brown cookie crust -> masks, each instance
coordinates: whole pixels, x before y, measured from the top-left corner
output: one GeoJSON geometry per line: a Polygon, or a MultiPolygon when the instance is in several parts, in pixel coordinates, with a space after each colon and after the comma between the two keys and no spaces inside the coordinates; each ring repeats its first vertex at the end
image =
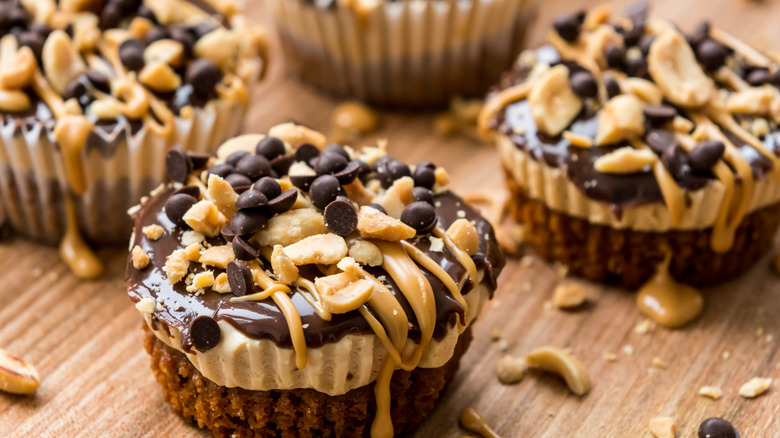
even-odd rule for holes
{"type": "Polygon", "coordinates": [[[780,204],[758,210],[746,216],[737,230],[733,247],[726,253],[715,253],[711,247],[712,229],[657,233],[615,229],[605,226],[591,224],[587,221],[553,211],[542,202],[529,198],[508,171],[504,173],[511,193],[510,209],[514,219],[526,226],[525,241],[546,259],[563,263],[571,273],[599,282],[615,283],[627,288],[637,288],[651,278],[667,253],[667,248],[671,250],[672,256],[669,273],[676,279],[685,283],[702,286],[718,284],[740,275],[750,268],[771,245],[772,239],[780,221],[780,204]]]}
{"type": "MultiPolygon", "coordinates": [[[[166,399],[176,413],[187,421],[210,430],[215,437],[359,437],[368,436],[375,409],[373,384],[353,390],[343,395],[332,396],[309,389],[254,391],[217,385],[204,377],[189,361],[184,354],[165,345],[144,324],[145,346],[152,359],[152,369],[166,399]]],[[[396,371],[391,382],[392,417],[396,436],[408,433],[421,423],[433,408],[443,389],[456,373],[462,356],[465,352],[472,338],[470,327],[460,337],[451,360],[440,368],[430,369],[418,368],[411,372],[396,371]]]]}

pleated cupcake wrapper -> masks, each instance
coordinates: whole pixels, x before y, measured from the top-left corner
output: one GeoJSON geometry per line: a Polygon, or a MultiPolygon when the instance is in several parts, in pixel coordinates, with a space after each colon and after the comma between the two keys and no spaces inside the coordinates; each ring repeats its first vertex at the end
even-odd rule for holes
{"type": "MultiPolygon", "coordinates": [[[[186,354],[191,363],[208,379],[219,385],[260,391],[308,388],[330,395],[341,395],[353,389],[368,385],[376,379],[387,353],[380,340],[373,334],[347,334],[337,342],[328,343],[321,347],[308,349],[306,367],[300,370],[295,367],[295,351],[291,348],[278,347],[272,340],[250,338],[228,323],[220,320],[221,337],[219,344],[214,348],[205,352],[194,350],[186,354]]],[[[450,328],[443,339],[429,343],[418,366],[422,368],[437,368],[443,366],[452,356],[459,337],[476,317],[491,293],[483,283],[464,296],[469,306],[464,327],[459,324],[450,328]]],[[[151,314],[142,312],[142,316],[156,337],[173,349],[181,351],[181,333],[176,329],[151,319],[151,314]]]]}
{"type": "Polygon", "coordinates": [[[323,9],[303,0],[270,0],[282,41],[288,67],[305,81],[321,89],[341,96],[357,98],[381,105],[428,105],[445,103],[452,97],[458,95],[482,96],[486,88],[497,80],[500,74],[513,63],[519,51],[526,25],[533,13],[535,0],[408,1],[396,2],[384,1],[363,20],[347,8],[323,9]]]}
{"type": "MultiPolygon", "coordinates": [[[[193,117],[186,119],[178,117],[174,121],[175,133],[172,138],[163,137],[144,126],[134,135],[128,122],[120,122],[112,132],[95,130],[89,137],[100,136],[100,141],[111,144],[112,152],[106,155],[96,147],[87,147],[82,157],[88,191],[75,197],[76,211],[80,228],[85,237],[96,243],[112,243],[125,242],[130,233],[132,224],[126,212],[155,187],[167,179],[164,156],[172,145],[179,144],[186,150],[212,152],[224,141],[240,132],[246,110],[244,103],[219,100],[193,111],[193,117]]],[[[37,124],[29,129],[12,122],[0,124],[0,217],[17,233],[32,239],[55,243],[62,236],[65,226],[64,196],[71,191],[65,176],[60,149],[54,142],[53,123],[37,124]]]]}
{"type": "MultiPolygon", "coordinates": [[[[616,214],[610,204],[589,198],[582,189],[576,186],[561,168],[554,168],[534,159],[517,147],[509,137],[499,135],[497,144],[502,163],[516,183],[522,188],[530,198],[544,202],[548,208],[575,218],[584,219],[593,224],[608,226],[615,229],[626,229],[649,232],[664,232],[672,230],[697,230],[709,228],[713,226],[725,193],[725,187],[717,180],[699,190],[686,192],[687,203],[685,212],[679,225],[672,227],[670,223],[670,213],[665,203],[659,202],[623,207],[620,214],[616,214]]],[[[771,178],[763,178],[756,181],[752,198],[748,211],[752,212],[764,207],[780,202],[780,184],[771,178]]],[[[734,204],[738,202],[736,197],[734,204]]]]}

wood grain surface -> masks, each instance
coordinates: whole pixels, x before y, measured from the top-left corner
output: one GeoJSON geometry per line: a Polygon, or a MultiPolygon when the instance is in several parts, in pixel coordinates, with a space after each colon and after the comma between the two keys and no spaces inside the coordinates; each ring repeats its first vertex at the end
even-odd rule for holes
{"type": "MultiPolygon", "coordinates": [[[[780,278],[770,272],[768,257],[741,279],[706,291],[706,309],[699,319],[684,329],[673,331],[660,328],[642,336],[633,329],[643,318],[634,305],[633,293],[588,284],[589,303],[582,309],[566,313],[545,305],[560,277],[550,265],[531,257],[524,263],[514,259],[508,265],[493,303],[487,305],[476,326],[475,341],[464,359],[459,373],[418,437],[455,437],[466,433],[457,426],[457,416],[464,407],[475,407],[503,437],[649,437],[648,421],[657,415],[676,418],[680,437],[693,437],[700,422],[709,416],[722,416],[733,422],[744,438],[780,436],[780,278]],[[503,354],[521,355],[536,347],[548,345],[569,348],[588,367],[595,387],[583,399],[572,395],[558,377],[531,372],[517,385],[503,386],[496,378],[496,362],[503,354]],[[775,383],[768,393],[752,401],[737,395],[739,385],[756,376],[775,378],[775,383]],[[702,385],[721,386],[725,394],[717,402],[697,395],[702,385]],[[505,354],[491,338],[491,331],[500,328],[509,348],[505,354]],[[654,356],[670,364],[666,370],[651,368],[654,356]],[[604,353],[617,354],[617,362],[604,361],[604,353]]],[[[0,436],[36,437],[41,436],[66,437],[207,436],[177,418],[166,404],[149,368],[149,359],[142,347],[141,319],[127,297],[122,283],[126,248],[102,249],[99,254],[108,264],[102,281],[81,282],[69,273],[55,249],[13,239],[0,242],[0,346],[31,361],[39,370],[43,382],[35,397],[0,394],[0,436]]],[[[432,114],[386,114],[384,128],[370,139],[387,137],[393,156],[412,163],[426,158],[449,168],[456,191],[502,186],[495,149],[464,138],[444,139],[431,134],[432,114]]],[[[779,3],[771,0],[759,3],[731,0],[708,1],[654,0],[654,15],[671,18],[688,30],[704,17],[761,48],[780,51],[779,3]]],[[[247,131],[262,132],[277,123],[293,119],[326,131],[334,102],[286,78],[278,54],[278,45],[274,45],[275,59],[269,79],[254,93],[247,131]]],[[[555,13],[597,3],[591,1],[541,1],[541,11],[529,37],[532,45],[541,42],[555,13]]],[[[252,1],[251,15],[262,22],[269,22],[262,1],[252,1]]],[[[629,2],[615,2],[620,10],[629,2]]]]}

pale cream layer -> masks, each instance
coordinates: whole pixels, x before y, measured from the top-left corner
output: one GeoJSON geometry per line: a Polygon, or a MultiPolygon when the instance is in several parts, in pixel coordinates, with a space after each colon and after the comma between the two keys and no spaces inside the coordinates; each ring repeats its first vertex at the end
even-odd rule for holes
{"type": "MultiPolygon", "coordinates": [[[[562,169],[553,167],[534,159],[517,147],[509,137],[500,134],[497,138],[497,145],[502,162],[517,184],[525,190],[526,195],[535,200],[543,202],[548,208],[575,218],[583,219],[593,224],[608,226],[617,229],[628,229],[647,232],[664,232],[672,230],[698,230],[712,227],[715,222],[725,191],[723,184],[717,179],[699,190],[686,192],[688,201],[680,225],[672,226],[670,213],[665,203],[657,202],[640,205],[623,207],[619,218],[608,203],[591,199],[569,179],[562,169]]],[[[767,178],[756,181],[748,209],[748,213],[773,204],[780,202],[780,184],[767,178]]],[[[734,198],[734,207],[741,200],[734,198]]]]}
{"type": "MultiPolygon", "coordinates": [[[[259,340],[250,338],[225,321],[219,321],[221,340],[216,347],[205,352],[194,350],[186,354],[191,363],[208,379],[219,385],[261,391],[307,388],[331,395],[339,395],[374,382],[381,369],[388,352],[375,334],[347,335],[338,341],[318,348],[309,348],[307,364],[303,370],[298,370],[295,365],[295,351],[291,348],[282,348],[270,340],[259,340]]],[[[452,358],[459,337],[474,320],[490,296],[490,290],[482,283],[464,297],[468,305],[464,326],[457,322],[441,340],[432,339],[424,351],[418,367],[424,368],[439,368],[452,358]]],[[[156,323],[157,329],[151,324],[151,314],[141,311],[142,316],[156,337],[170,347],[183,352],[181,348],[181,332],[171,327],[165,328],[162,323],[156,323]]],[[[480,279],[485,272],[480,272],[480,279]]]]}
{"type": "Polygon", "coordinates": [[[443,58],[446,52],[456,50],[477,55],[487,40],[493,41],[489,46],[498,53],[509,51],[512,43],[509,32],[513,31],[518,18],[527,13],[533,1],[525,0],[420,1],[381,2],[358,15],[352,8],[326,9],[307,5],[302,0],[269,0],[280,29],[295,39],[297,44],[326,52],[336,61],[347,60],[356,64],[424,57],[443,58]]]}

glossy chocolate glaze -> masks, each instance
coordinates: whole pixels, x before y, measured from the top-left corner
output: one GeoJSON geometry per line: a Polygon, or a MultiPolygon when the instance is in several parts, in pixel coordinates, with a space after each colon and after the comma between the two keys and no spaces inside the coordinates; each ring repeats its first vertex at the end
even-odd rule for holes
{"type": "MultiPolygon", "coordinates": [[[[255,339],[268,339],[285,348],[292,346],[287,323],[283,314],[270,298],[259,302],[231,302],[232,294],[221,294],[209,290],[198,298],[186,291],[185,282],[169,285],[163,269],[168,254],[182,247],[180,240],[183,229],[172,223],[163,210],[166,201],[175,190],[170,186],[145,203],[135,217],[135,236],[133,244],[141,246],[149,256],[152,263],[142,271],[133,268],[131,258],[128,262],[126,283],[130,297],[136,302],[144,298],[161,299],[165,307],[152,314],[157,320],[182,332],[182,347],[187,351],[191,349],[190,324],[196,318],[203,315],[227,322],[249,337],[255,339]],[[149,240],[142,232],[142,227],[159,223],[166,231],[158,241],[149,240]],[[174,302],[181,306],[180,310],[174,310],[174,302]]],[[[437,215],[441,224],[445,229],[458,218],[458,211],[464,211],[467,219],[474,223],[480,238],[480,250],[473,258],[478,269],[486,269],[483,281],[491,290],[495,290],[496,280],[504,265],[504,258],[500,251],[490,224],[458,197],[449,191],[437,196],[437,215]]],[[[370,334],[374,332],[358,311],[333,316],[332,321],[324,321],[300,293],[293,291],[291,298],[301,316],[307,345],[313,348],[337,341],[347,334],[370,334]]],[[[463,316],[464,310],[440,280],[425,269],[420,268],[430,282],[436,299],[437,321],[434,338],[441,339],[459,316],[463,316]]],[[[445,247],[442,252],[430,252],[427,238],[409,240],[435,261],[459,284],[466,272],[453,253],[445,247]]],[[[420,332],[412,309],[389,275],[379,267],[365,267],[375,277],[385,276],[384,283],[396,297],[404,309],[412,325],[410,339],[419,339],[420,332]]],[[[301,276],[313,280],[316,275],[323,275],[313,266],[301,267],[301,276]]],[[[462,288],[464,295],[473,290],[470,279],[462,288]]],[[[225,244],[224,240],[220,237],[211,240],[211,244],[225,244]]],[[[191,272],[199,272],[203,269],[193,262],[191,272]]]]}
{"type": "MultiPolygon", "coordinates": [[[[652,171],[623,175],[597,172],[592,165],[596,159],[620,147],[629,146],[628,142],[612,145],[586,148],[574,146],[562,136],[551,137],[537,131],[527,99],[506,106],[491,124],[496,130],[512,139],[515,145],[534,159],[552,167],[564,170],[573,183],[585,193],[589,198],[611,204],[617,213],[624,207],[664,201],[661,190],[652,171]]],[[[772,166],[770,160],[730,132],[726,132],[727,137],[732,141],[752,167],[755,179],[762,179],[772,166]]],[[[595,139],[598,128],[598,115],[592,111],[584,110],[567,130],[595,139]]],[[[674,178],[681,187],[691,191],[703,188],[715,179],[711,172],[697,173],[692,171],[674,178]]],[[[496,91],[510,87],[526,80],[529,69],[520,68],[506,75],[496,91]]],[[[536,50],[538,62],[557,63],[559,59],[557,52],[549,45],[536,50]]],[[[780,131],[775,131],[766,136],[763,141],[767,149],[780,156],[780,131]]],[[[744,119],[749,121],[750,117],[737,117],[738,122],[744,119]]]]}

